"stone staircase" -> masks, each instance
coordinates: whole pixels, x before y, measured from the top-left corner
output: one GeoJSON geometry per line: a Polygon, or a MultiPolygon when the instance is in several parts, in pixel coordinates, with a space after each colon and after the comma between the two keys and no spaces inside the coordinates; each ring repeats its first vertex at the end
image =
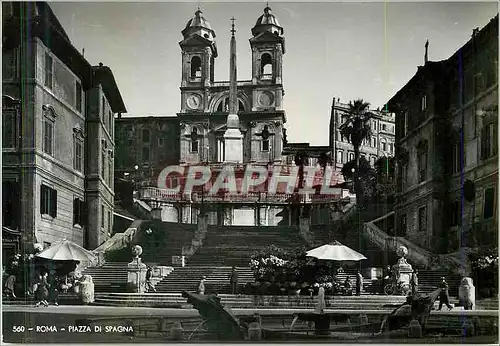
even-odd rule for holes
{"type": "Polygon", "coordinates": [[[231,226],[209,226],[208,232],[201,248],[189,259],[189,266],[238,266],[243,267],[248,266],[251,257],[256,251],[264,249],[273,244],[281,248],[288,249],[292,249],[307,245],[300,235],[296,227],[283,226],[273,227],[231,226]]]}
{"type": "Polygon", "coordinates": [[[143,248],[143,253],[141,256],[144,262],[151,262],[160,265],[172,265],[172,256],[181,256],[183,247],[190,245],[195,236],[197,225],[165,222],[157,220],[150,220],[142,223],[141,230],[136,236],[133,241],[133,245],[138,244],[143,248]],[[149,235],[147,230],[153,231],[149,235]]]}
{"type": "MultiPolygon", "coordinates": [[[[217,267],[207,266],[190,266],[186,267],[176,267],[173,272],[156,285],[156,289],[158,293],[179,293],[185,290],[196,292],[200,281],[203,276],[206,276],[205,287],[206,293],[215,292],[219,294],[224,293],[230,293],[230,282],[229,278],[232,267],[224,266],[217,267]]],[[[239,275],[238,284],[240,291],[246,283],[254,281],[253,273],[249,267],[235,267],[239,275]]]]}
{"type": "Polygon", "coordinates": [[[94,288],[96,292],[126,292],[127,276],[127,267],[128,263],[124,262],[107,262],[100,266],[86,268],[82,273],[85,275],[91,275],[94,283],[94,288]]]}

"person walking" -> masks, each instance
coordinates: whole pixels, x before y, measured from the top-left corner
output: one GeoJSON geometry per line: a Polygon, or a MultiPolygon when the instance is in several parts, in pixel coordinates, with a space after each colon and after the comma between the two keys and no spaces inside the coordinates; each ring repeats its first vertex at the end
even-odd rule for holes
{"type": "Polygon", "coordinates": [[[442,280],[439,286],[440,289],[441,287],[441,291],[439,297],[440,301],[438,310],[440,311],[444,303],[447,306],[450,311],[454,307],[448,302],[450,301],[449,294],[449,288],[448,284],[445,279],[445,277],[442,277],[442,280]]]}
{"type": "Polygon", "coordinates": [[[15,291],[16,280],[16,276],[12,274],[11,275],[10,274],[5,282],[5,293],[8,297],[11,296],[12,298],[16,298],[15,291]]]}
{"type": "Polygon", "coordinates": [[[363,281],[363,277],[359,270],[357,271],[356,282],[356,296],[360,296],[361,291],[362,289],[363,281]]]}
{"type": "Polygon", "coordinates": [[[48,276],[48,281],[47,279],[48,285],[48,289],[50,300],[55,306],[58,306],[59,304],[58,300],[59,298],[58,284],[58,280],[56,276],[55,271],[51,271],[49,275],[48,276]]]}
{"type": "Polygon", "coordinates": [[[36,302],[35,306],[37,307],[41,304],[45,306],[49,306],[47,301],[48,297],[48,292],[47,285],[48,287],[47,277],[47,273],[44,273],[39,275],[37,285],[37,289],[35,294],[36,296],[36,302]]]}
{"type": "Polygon", "coordinates": [[[229,277],[230,281],[230,284],[231,294],[237,294],[238,282],[238,277],[239,275],[237,271],[235,266],[233,266],[232,269],[231,273],[229,277]]]}
{"type": "Polygon", "coordinates": [[[198,288],[198,294],[203,295],[204,295],[205,291],[205,284],[206,276],[203,276],[199,283],[198,288]]]}
{"type": "Polygon", "coordinates": [[[411,280],[411,288],[412,296],[414,296],[417,294],[418,290],[418,270],[416,269],[414,269],[412,273],[411,280]]]}
{"type": "Polygon", "coordinates": [[[151,290],[154,292],[156,292],[156,290],[152,283],[151,279],[152,275],[152,269],[149,265],[147,268],[146,275],[146,292],[150,292],[148,291],[151,290]]]}

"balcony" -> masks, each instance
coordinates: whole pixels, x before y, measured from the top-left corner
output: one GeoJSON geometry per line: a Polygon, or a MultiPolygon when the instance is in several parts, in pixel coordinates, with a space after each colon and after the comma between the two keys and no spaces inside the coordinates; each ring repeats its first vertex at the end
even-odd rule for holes
{"type": "Polygon", "coordinates": [[[150,187],[145,187],[140,189],[139,194],[139,199],[147,201],[179,203],[201,203],[202,201],[208,203],[247,203],[270,204],[282,204],[286,205],[296,203],[317,204],[337,202],[342,200],[341,194],[337,195],[301,194],[273,193],[258,192],[238,193],[220,193],[216,194],[195,192],[175,193],[167,190],[150,187]]]}

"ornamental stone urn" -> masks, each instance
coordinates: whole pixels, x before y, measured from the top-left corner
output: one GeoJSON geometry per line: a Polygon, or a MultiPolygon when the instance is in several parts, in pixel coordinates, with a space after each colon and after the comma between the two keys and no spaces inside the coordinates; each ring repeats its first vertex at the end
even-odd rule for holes
{"type": "Polygon", "coordinates": [[[146,289],[145,289],[147,265],[143,264],[141,258],[139,257],[143,251],[141,246],[135,245],[132,249],[133,260],[128,265],[127,272],[128,270],[127,287],[127,291],[133,293],[145,293],[146,289]]]}
{"type": "Polygon", "coordinates": [[[408,263],[405,257],[408,255],[408,249],[404,246],[400,246],[397,250],[397,255],[400,257],[398,261],[392,268],[396,275],[396,279],[398,283],[400,282],[404,284],[410,285],[411,276],[413,271],[412,265],[408,263]]]}
{"type": "Polygon", "coordinates": [[[460,305],[464,306],[465,311],[466,310],[471,310],[475,308],[475,285],[474,287],[472,278],[468,277],[464,277],[461,281],[459,288],[459,299],[460,305]]]}

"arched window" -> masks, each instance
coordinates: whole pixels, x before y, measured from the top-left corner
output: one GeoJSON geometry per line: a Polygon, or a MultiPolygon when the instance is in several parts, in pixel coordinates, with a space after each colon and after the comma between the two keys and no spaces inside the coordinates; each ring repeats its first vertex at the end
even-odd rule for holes
{"type": "Polygon", "coordinates": [[[191,60],[191,78],[194,78],[201,77],[202,73],[202,71],[201,67],[202,63],[200,57],[196,56],[194,56],[191,60]]]}
{"type": "Polygon", "coordinates": [[[261,57],[261,75],[272,75],[273,72],[272,59],[271,55],[268,53],[264,53],[261,57]]]}
{"type": "Polygon", "coordinates": [[[261,134],[262,138],[262,146],[261,150],[264,151],[269,151],[270,144],[269,140],[270,134],[269,129],[267,125],[265,125],[263,129],[261,134]]]}
{"type": "Polygon", "coordinates": [[[199,139],[198,132],[197,128],[193,128],[191,134],[190,139],[191,137],[191,152],[196,153],[198,152],[199,144],[199,139]]]}
{"type": "Polygon", "coordinates": [[[337,158],[336,162],[339,163],[343,163],[343,152],[342,150],[338,150],[337,153],[337,158]]]}
{"type": "MultiPolygon", "coordinates": [[[[219,103],[217,107],[216,112],[229,112],[229,98],[225,98],[219,103]]],[[[243,112],[245,111],[245,107],[244,104],[240,99],[238,102],[238,112],[243,112]]]]}

